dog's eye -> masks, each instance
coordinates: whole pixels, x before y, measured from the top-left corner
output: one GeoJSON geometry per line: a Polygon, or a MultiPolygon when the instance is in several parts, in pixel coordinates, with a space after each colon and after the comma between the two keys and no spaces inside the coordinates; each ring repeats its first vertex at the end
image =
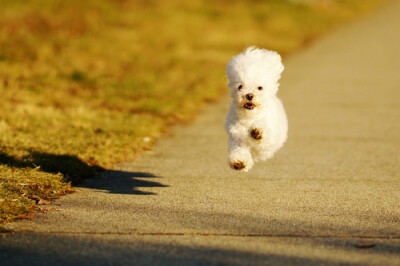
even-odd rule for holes
{"type": "Polygon", "coordinates": [[[260,86],[259,85],[258,90],[262,90],[263,88],[264,87],[260,86]]]}
{"type": "Polygon", "coordinates": [[[242,89],[242,85],[239,85],[238,88],[238,90],[242,89]]]}

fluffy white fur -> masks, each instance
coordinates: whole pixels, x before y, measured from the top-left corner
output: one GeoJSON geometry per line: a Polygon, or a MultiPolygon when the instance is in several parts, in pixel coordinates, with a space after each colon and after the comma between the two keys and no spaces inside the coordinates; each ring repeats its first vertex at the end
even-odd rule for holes
{"type": "Polygon", "coordinates": [[[229,136],[229,164],[233,169],[247,172],[258,161],[263,161],[273,157],[274,153],[282,147],[287,138],[288,123],[285,111],[281,102],[276,95],[279,85],[278,81],[284,68],[279,54],[273,51],[249,47],[242,53],[233,57],[227,66],[226,71],[229,81],[228,86],[231,90],[232,102],[225,126],[229,136]]]}

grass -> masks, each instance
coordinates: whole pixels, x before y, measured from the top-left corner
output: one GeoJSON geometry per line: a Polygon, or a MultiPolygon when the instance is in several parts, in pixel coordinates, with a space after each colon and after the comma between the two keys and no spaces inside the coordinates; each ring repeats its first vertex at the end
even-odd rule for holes
{"type": "Polygon", "coordinates": [[[369,11],[382,4],[385,0],[370,0],[360,1],[348,0],[234,1],[220,0],[211,2],[203,0],[183,1],[67,0],[0,0],[0,224],[32,216],[39,205],[73,191],[71,184],[122,161],[131,160],[139,153],[151,147],[155,140],[166,133],[170,125],[192,119],[205,103],[215,100],[226,92],[224,69],[229,58],[250,45],[276,50],[285,55],[296,50],[333,27],[369,11]]]}

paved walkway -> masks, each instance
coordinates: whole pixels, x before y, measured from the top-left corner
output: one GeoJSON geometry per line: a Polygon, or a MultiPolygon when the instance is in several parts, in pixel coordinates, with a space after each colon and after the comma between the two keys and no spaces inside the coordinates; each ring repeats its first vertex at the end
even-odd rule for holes
{"type": "Polygon", "coordinates": [[[258,164],[249,173],[239,174],[226,167],[227,139],[223,126],[229,103],[228,98],[211,106],[191,125],[176,127],[169,138],[160,141],[154,149],[133,162],[122,165],[115,171],[105,173],[103,178],[90,180],[74,194],[64,197],[51,206],[49,211],[32,220],[27,220],[7,225],[14,233],[0,235],[0,265],[31,264],[111,264],[185,265],[234,264],[258,265],[263,264],[355,264],[400,265],[400,30],[400,1],[396,1],[374,15],[338,30],[287,60],[279,94],[287,110],[290,126],[288,142],[275,158],[263,164],[258,164]]]}

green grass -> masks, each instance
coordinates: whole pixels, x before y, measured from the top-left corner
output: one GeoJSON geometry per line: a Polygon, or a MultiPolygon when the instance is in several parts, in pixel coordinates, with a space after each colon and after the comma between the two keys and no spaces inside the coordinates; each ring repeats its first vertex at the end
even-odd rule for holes
{"type": "Polygon", "coordinates": [[[227,93],[224,69],[231,56],[252,45],[276,50],[285,55],[296,50],[336,25],[372,10],[385,0],[356,1],[352,0],[268,1],[212,1],[199,0],[185,1],[67,0],[0,0],[0,224],[32,216],[40,204],[73,191],[70,183],[92,176],[95,172],[119,162],[134,159],[137,154],[151,147],[155,140],[167,132],[170,125],[192,119],[205,103],[212,101],[227,93]]]}

